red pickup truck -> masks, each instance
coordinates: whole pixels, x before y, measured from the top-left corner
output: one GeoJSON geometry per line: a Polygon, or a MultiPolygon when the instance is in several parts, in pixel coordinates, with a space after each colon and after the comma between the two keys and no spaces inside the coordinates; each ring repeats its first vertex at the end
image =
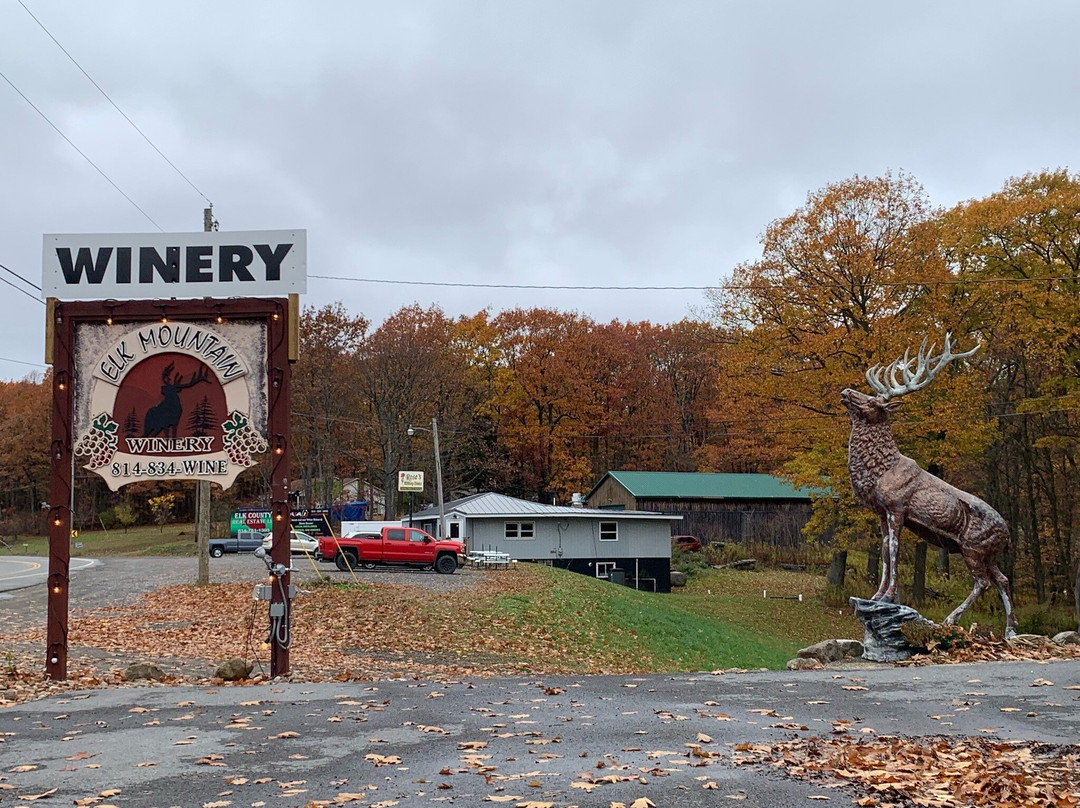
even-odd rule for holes
{"type": "Polygon", "coordinates": [[[333,561],[339,570],[344,571],[361,566],[371,568],[381,565],[401,565],[435,569],[440,574],[450,574],[456,571],[464,558],[464,544],[453,540],[437,540],[422,530],[416,528],[398,527],[383,527],[380,532],[363,532],[340,538],[330,537],[320,537],[318,555],[322,561],[333,561]]]}

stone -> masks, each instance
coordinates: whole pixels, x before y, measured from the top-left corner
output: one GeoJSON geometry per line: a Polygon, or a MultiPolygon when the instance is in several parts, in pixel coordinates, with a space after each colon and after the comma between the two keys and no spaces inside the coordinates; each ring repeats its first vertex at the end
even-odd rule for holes
{"type": "Polygon", "coordinates": [[[152,663],[144,662],[139,663],[132,663],[124,671],[123,678],[127,681],[132,681],[148,679],[155,680],[161,680],[165,678],[164,672],[157,666],[152,663]]]}
{"type": "Polygon", "coordinates": [[[864,647],[862,643],[856,640],[848,639],[836,639],[844,658],[859,658],[863,657],[864,651],[864,647]]]}
{"type": "Polygon", "coordinates": [[[788,662],[786,666],[788,670],[796,671],[799,670],[816,670],[824,667],[821,661],[815,658],[809,657],[797,657],[788,662]]]}
{"type": "Polygon", "coordinates": [[[1061,632],[1053,637],[1052,640],[1055,644],[1063,646],[1068,645],[1080,645],[1080,632],[1074,631],[1064,631],[1066,632],[1061,632]]]}
{"type": "Polygon", "coordinates": [[[670,585],[673,587],[682,587],[686,585],[687,579],[686,573],[676,570],[670,570],[670,585]]]}
{"type": "Polygon", "coordinates": [[[1033,648],[1042,648],[1050,646],[1052,642],[1050,638],[1043,635],[1033,634],[1019,634],[1007,639],[1008,644],[1024,647],[1033,648]]]}
{"type": "Polygon", "coordinates": [[[901,631],[903,624],[914,621],[930,626],[935,625],[909,606],[851,597],[849,602],[853,605],[855,616],[864,624],[863,659],[880,662],[897,662],[906,660],[920,649],[911,645],[901,631]]]}
{"type": "Polygon", "coordinates": [[[826,663],[838,661],[842,659],[844,655],[838,642],[833,639],[829,639],[817,643],[797,651],[797,658],[806,659],[815,659],[822,663],[826,663]]]}
{"type": "Polygon", "coordinates": [[[225,681],[237,681],[247,679],[250,675],[255,665],[242,658],[233,658],[221,663],[216,670],[215,677],[219,678],[225,681]]]}

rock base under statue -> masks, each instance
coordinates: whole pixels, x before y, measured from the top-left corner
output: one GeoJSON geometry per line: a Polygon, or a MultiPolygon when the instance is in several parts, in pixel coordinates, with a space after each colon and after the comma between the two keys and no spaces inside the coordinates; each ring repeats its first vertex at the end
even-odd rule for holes
{"type": "Polygon", "coordinates": [[[856,617],[864,624],[863,658],[873,661],[884,662],[898,662],[910,658],[918,649],[910,644],[900,630],[904,624],[914,621],[931,626],[935,624],[925,618],[914,609],[908,606],[851,597],[849,601],[853,607],[856,617]]]}

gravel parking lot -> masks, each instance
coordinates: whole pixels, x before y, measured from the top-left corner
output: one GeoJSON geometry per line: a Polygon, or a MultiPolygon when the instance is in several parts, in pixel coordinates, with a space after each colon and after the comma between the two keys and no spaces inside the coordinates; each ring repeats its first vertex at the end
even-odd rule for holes
{"type": "MultiPolygon", "coordinates": [[[[198,567],[197,558],[153,557],[127,558],[108,557],[98,560],[89,568],[73,573],[69,597],[70,610],[91,609],[136,603],[143,593],[174,585],[195,583],[198,567]]],[[[426,591],[447,592],[476,585],[484,574],[466,567],[451,575],[404,568],[378,568],[373,570],[359,569],[354,572],[359,583],[417,587],[426,591]]],[[[46,617],[46,593],[44,584],[0,594],[0,619],[13,626],[45,625],[46,617]]],[[[230,554],[210,561],[210,583],[241,582],[260,583],[266,578],[263,561],[250,554],[230,554]]],[[[293,582],[301,587],[317,579],[319,575],[341,582],[353,581],[351,573],[338,571],[333,564],[315,562],[303,556],[293,556],[293,582]]]]}

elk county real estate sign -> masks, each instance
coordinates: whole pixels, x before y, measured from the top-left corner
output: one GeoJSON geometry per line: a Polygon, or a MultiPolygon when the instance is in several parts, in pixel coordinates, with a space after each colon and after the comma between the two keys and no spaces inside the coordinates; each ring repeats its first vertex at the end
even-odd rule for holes
{"type": "Polygon", "coordinates": [[[43,295],[65,301],[79,300],[230,297],[271,297],[306,293],[306,229],[272,231],[226,231],[178,233],[108,234],[45,234],[43,241],[43,295]]]}

